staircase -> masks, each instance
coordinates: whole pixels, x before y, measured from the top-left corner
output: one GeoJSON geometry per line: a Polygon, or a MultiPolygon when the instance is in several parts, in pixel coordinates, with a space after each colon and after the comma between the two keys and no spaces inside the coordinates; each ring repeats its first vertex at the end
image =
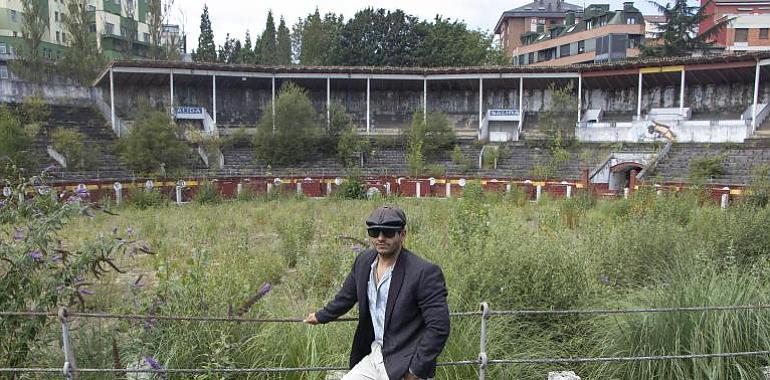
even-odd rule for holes
{"type": "Polygon", "coordinates": [[[667,158],[659,163],[656,172],[652,176],[658,175],[668,182],[688,182],[690,160],[702,157],[712,157],[718,155],[724,155],[722,163],[723,174],[706,182],[713,184],[749,184],[755,169],[762,165],[770,165],[770,149],[750,145],[720,144],[674,144],[667,158]]]}

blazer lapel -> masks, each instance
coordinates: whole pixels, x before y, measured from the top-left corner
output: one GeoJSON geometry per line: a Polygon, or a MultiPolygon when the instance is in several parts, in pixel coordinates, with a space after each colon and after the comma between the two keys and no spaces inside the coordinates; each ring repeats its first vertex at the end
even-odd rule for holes
{"type": "Polygon", "coordinates": [[[368,294],[367,292],[369,279],[371,270],[371,266],[377,256],[376,251],[372,250],[372,252],[366,260],[362,260],[363,266],[359,272],[356,279],[359,308],[359,315],[364,316],[370,321],[369,313],[368,294]]]}
{"type": "Polygon", "coordinates": [[[394,268],[392,274],[386,307],[384,328],[386,332],[392,315],[394,306],[404,280],[405,275],[406,263],[408,260],[409,252],[405,249],[403,249],[398,258],[394,268]]]}

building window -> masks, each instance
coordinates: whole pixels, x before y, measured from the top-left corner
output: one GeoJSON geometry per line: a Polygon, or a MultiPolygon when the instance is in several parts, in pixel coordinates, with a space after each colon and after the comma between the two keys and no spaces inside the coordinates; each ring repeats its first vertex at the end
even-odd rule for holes
{"type": "Polygon", "coordinates": [[[769,28],[760,28],[759,31],[759,39],[768,39],[768,34],[769,28]]]}
{"type": "Polygon", "coordinates": [[[0,54],[7,54],[7,47],[6,43],[2,42],[0,42],[0,54]]]}
{"type": "Polygon", "coordinates": [[[8,67],[4,65],[0,66],[0,78],[4,79],[8,79],[9,77],[8,67]]]}
{"type": "Polygon", "coordinates": [[[57,23],[59,20],[59,12],[57,11],[55,11],[55,16],[54,18],[57,23]]]}
{"type": "Polygon", "coordinates": [[[64,43],[68,42],[67,41],[66,33],[64,32],[62,32],[62,42],[64,43]]]}
{"type": "Polygon", "coordinates": [[[748,34],[748,29],[744,28],[736,28],[735,31],[735,37],[734,42],[739,43],[743,42],[747,42],[748,34]]]}
{"type": "Polygon", "coordinates": [[[145,43],[149,43],[150,41],[150,37],[149,33],[143,33],[143,39],[145,43]]]}
{"type": "Polygon", "coordinates": [[[585,52],[585,41],[583,40],[579,41],[578,40],[577,53],[580,54],[581,54],[585,52]]]}
{"type": "Polygon", "coordinates": [[[17,31],[13,31],[13,37],[18,37],[18,33],[17,31]]]}
{"type": "Polygon", "coordinates": [[[535,56],[534,52],[532,52],[528,54],[528,63],[531,64],[536,62],[535,60],[535,56]]]}
{"type": "Polygon", "coordinates": [[[96,33],[96,23],[93,23],[89,24],[89,32],[94,33],[96,33]]]}
{"type": "Polygon", "coordinates": [[[560,46],[560,57],[566,57],[570,55],[571,55],[570,46],[570,44],[565,44],[560,46]]]}
{"type": "Polygon", "coordinates": [[[14,22],[18,22],[18,12],[15,10],[10,10],[10,16],[12,21],[14,22]]]}
{"type": "Polygon", "coordinates": [[[115,25],[111,23],[107,22],[106,24],[105,22],[105,30],[106,34],[113,35],[115,30],[115,25]]]}
{"type": "Polygon", "coordinates": [[[633,25],[637,23],[636,20],[636,18],[632,17],[628,17],[627,20],[627,24],[629,25],[633,25]]]}
{"type": "Polygon", "coordinates": [[[58,31],[56,31],[56,42],[59,43],[61,42],[60,36],[60,32],[58,31]]]}

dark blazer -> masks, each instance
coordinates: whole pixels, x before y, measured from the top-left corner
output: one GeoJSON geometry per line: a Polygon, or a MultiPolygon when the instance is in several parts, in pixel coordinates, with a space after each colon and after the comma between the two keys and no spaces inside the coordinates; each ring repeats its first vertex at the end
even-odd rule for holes
{"type": "MultiPolygon", "coordinates": [[[[447,293],[444,277],[441,268],[425,260],[403,248],[393,270],[386,307],[382,353],[389,379],[401,379],[410,369],[420,378],[434,378],[437,357],[443,349],[450,331],[449,313],[446,299],[447,293]]],[[[374,334],[368,302],[367,289],[371,266],[377,255],[376,250],[368,249],[357,256],[352,268],[343,285],[332,301],[315,314],[319,323],[326,323],[335,319],[344,314],[358,301],[359,320],[353,341],[349,364],[351,368],[371,352],[371,344],[374,340],[374,334]]]]}

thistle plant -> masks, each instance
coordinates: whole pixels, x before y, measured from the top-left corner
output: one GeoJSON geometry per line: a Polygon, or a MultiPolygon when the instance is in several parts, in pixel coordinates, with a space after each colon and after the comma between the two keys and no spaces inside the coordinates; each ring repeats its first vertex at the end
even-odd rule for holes
{"type": "MultiPolygon", "coordinates": [[[[110,272],[122,272],[116,263],[116,257],[122,254],[152,253],[144,244],[120,236],[115,229],[112,234],[98,236],[88,240],[78,249],[69,248],[60,232],[70,218],[79,214],[91,215],[94,208],[89,202],[90,195],[84,188],[72,194],[62,193],[53,198],[52,189],[45,184],[46,172],[28,179],[18,175],[6,180],[6,188],[14,189],[5,198],[0,211],[0,310],[13,311],[54,311],[58,306],[84,308],[88,297],[94,294],[92,286],[96,280],[110,272]]],[[[31,352],[41,341],[48,325],[53,320],[42,317],[19,316],[0,319],[0,367],[21,367],[26,364],[31,352]]]]}

